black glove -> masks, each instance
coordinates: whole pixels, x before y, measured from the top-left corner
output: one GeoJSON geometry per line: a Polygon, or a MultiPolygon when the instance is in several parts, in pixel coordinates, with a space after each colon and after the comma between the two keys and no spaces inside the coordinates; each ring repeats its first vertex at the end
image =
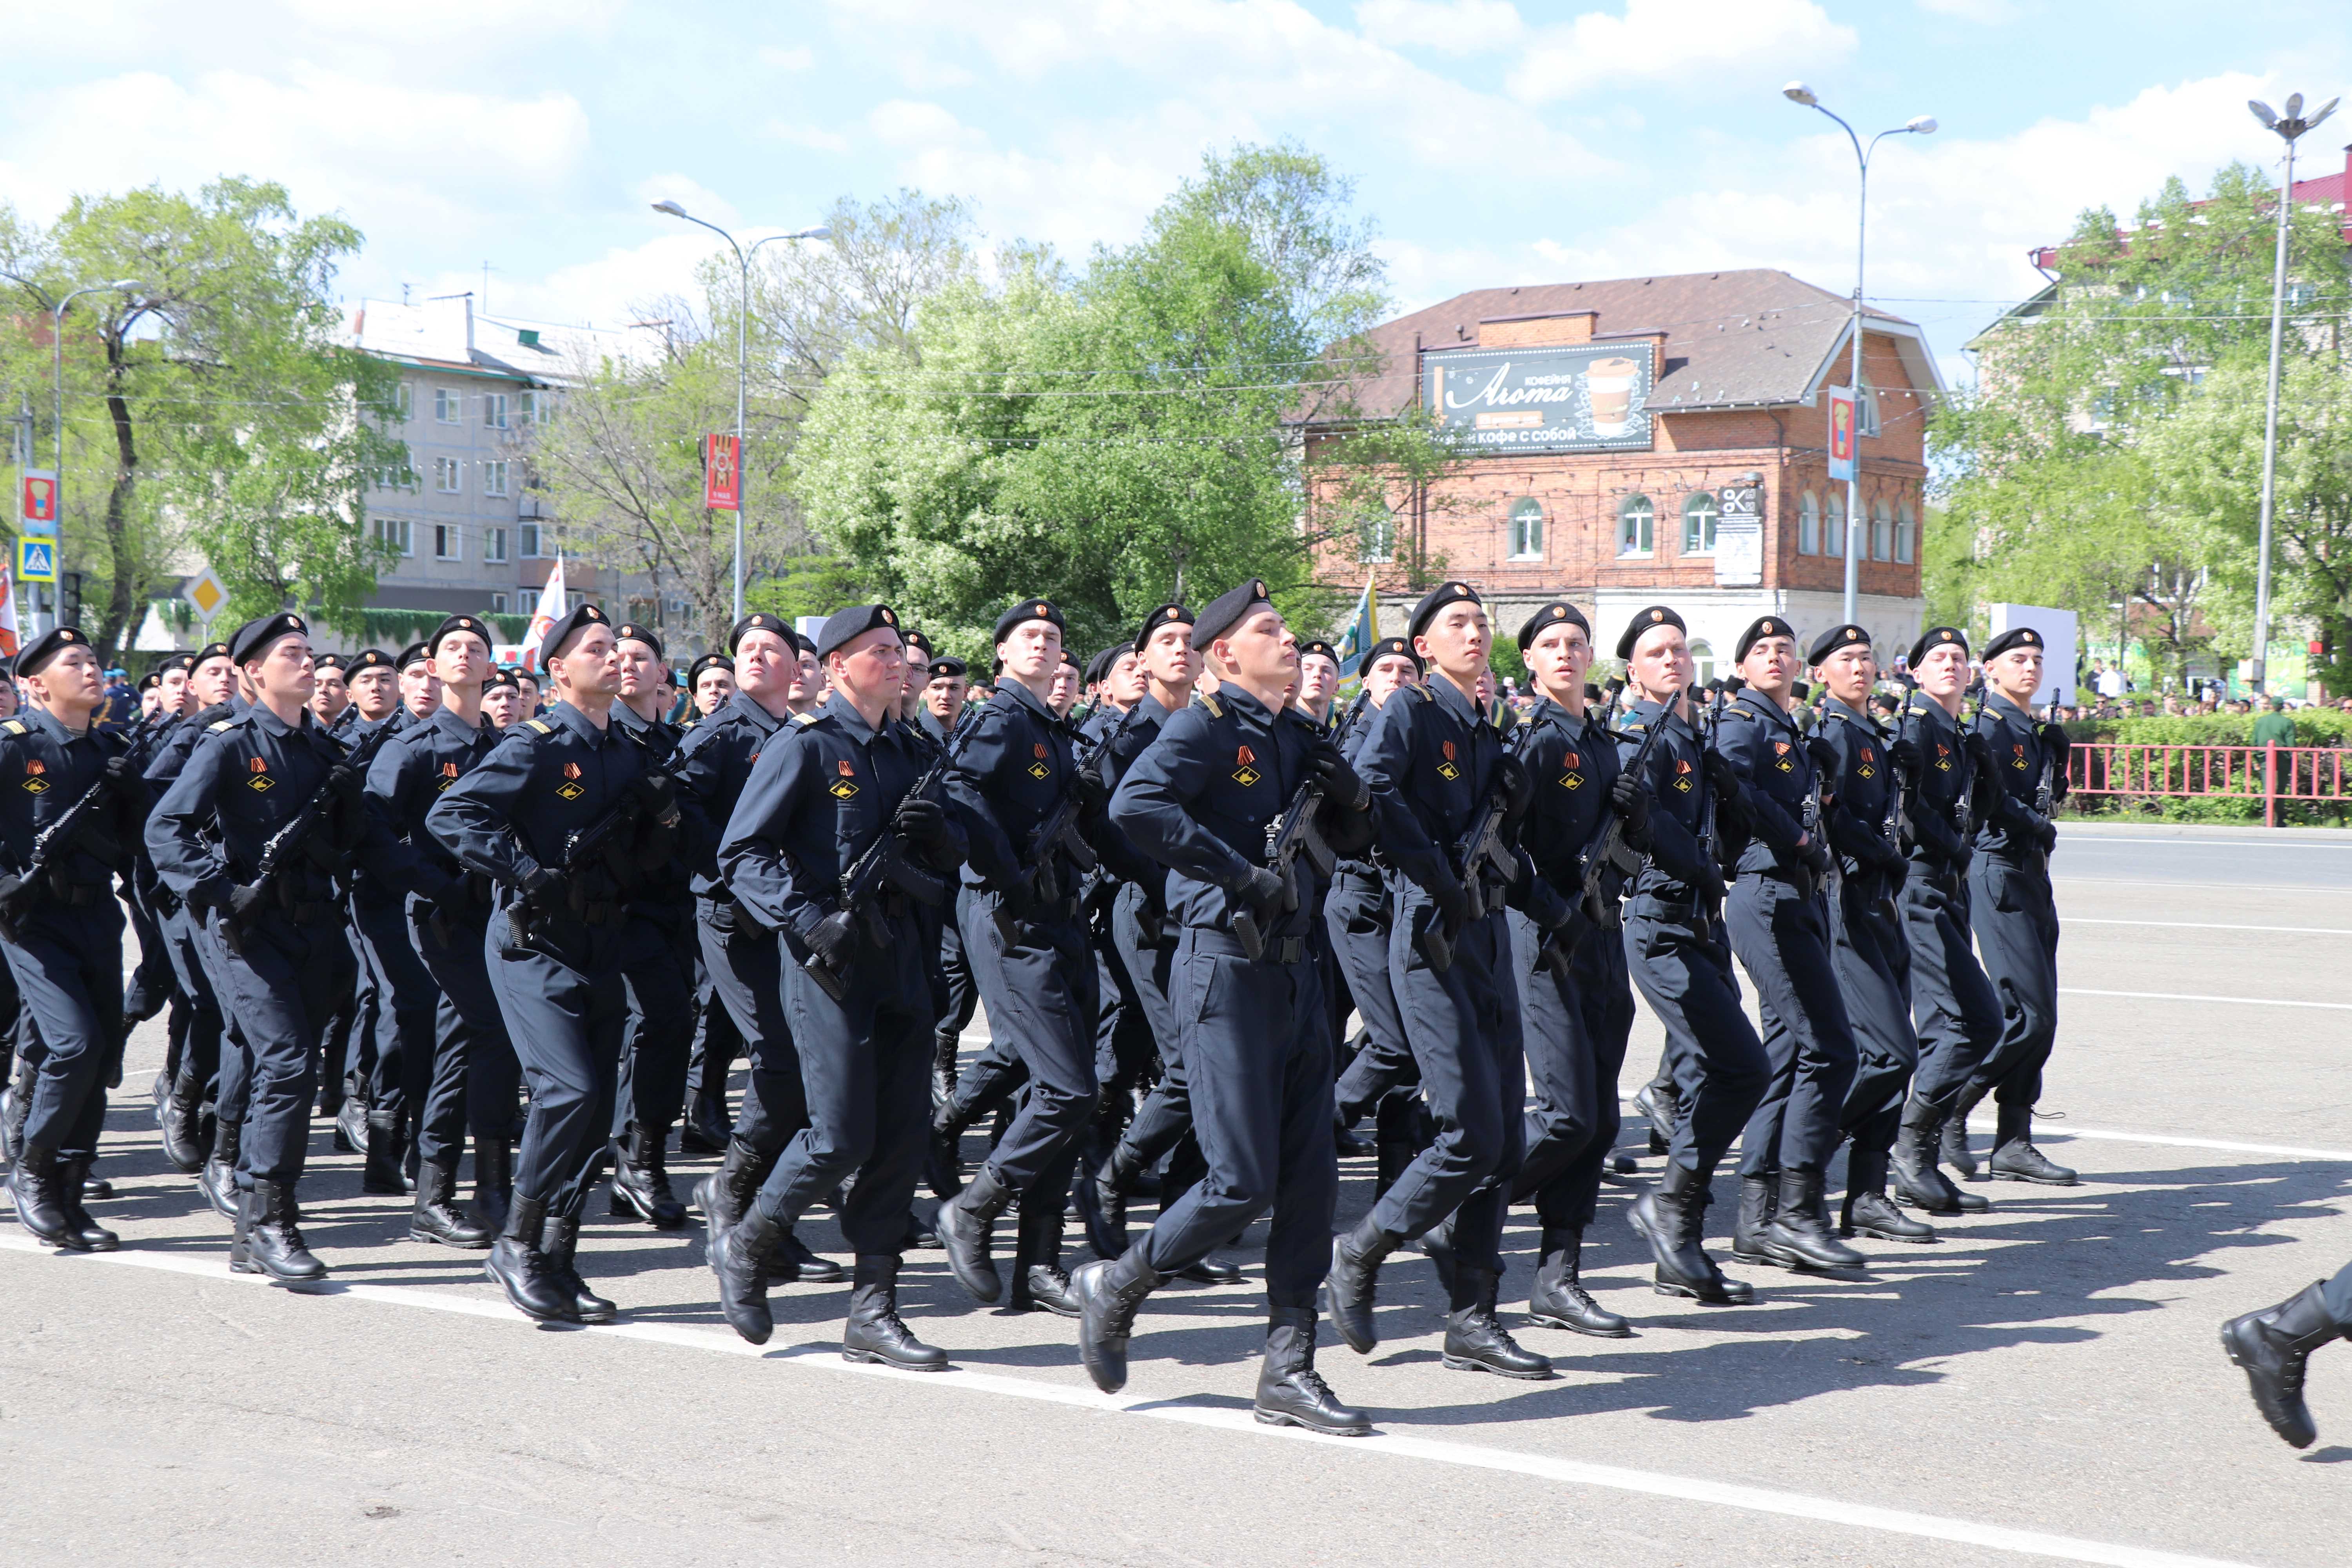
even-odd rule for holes
{"type": "Polygon", "coordinates": [[[1076,794],[1083,810],[1090,814],[1098,812],[1108,805],[1111,792],[1100,771],[1097,758],[1079,768],[1075,774],[1076,794]]]}
{"type": "Polygon", "coordinates": [[[1898,738],[1889,744],[1887,751],[1889,759],[1906,777],[1916,779],[1920,776],[1921,753],[1916,742],[1906,736],[1898,738]]]}
{"type": "Polygon", "coordinates": [[[1269,868],[1252,866],[1228,887],[1234,899],[1260,910],[1271,910],[1279,907],[1285,897],[1286,886],[1284,879],[1269,868]]]}
{"type": "Polygon", "coordinates": [[[1990,743],[1982,731],[1972,729],[1964,732],[1963,742],[1975,763],[1979,777],[1990,777],[1995,766],[1995,759],[1990,743]]]}
{"type": "Polygon", "coordinates": [[[1327,740],[1318,739],[1308,755],[1308,766],[1325,797],[1344,811],[1360,812],[1370,805],[1370,788],[1335,746],[1327,740]]]}
{"type": "Polygon", "coordinates": [[[1467,891],[1461,880],[1449,870],[1441,870],[1436,883],[1425,889],[1444,921],[1448,931],[1458,931],[1467,923],[1469,908],[1467,891]]]}
{"type": "Polygon", "coordinates": [[[1653,802],[1649,792],[1639,778],[1630,773],[1621,773],[1611,786],[1610,806],[1624,822],[1623,835],[1625,841],[1638,848],[1646,848],[1651,841],[1650,819],[1653,802]]]}
{"type": "Polygon", "coordinates": [[[897,814],[896,826],[909,841],[919,846],[940,860],[953,856],[955,842],[943,807],[937,802],[923,796],[910,796],[902,803],[897,814]]]}
{"type": "Polygon", "coordinates": [[[2054,849],[2059,836],[2054,822],[2036,817],[2033,829],[2033,838],[2044,855],[2054,849]]]}
{"type": "Polygon", "coordinates": [[[676,784],[667,773],[652,773],[632,779],[625,787],[646,814],[665,826],[674,824],[678,813],[676,784]]]}
{"type": "Polygon", "coordinates": [[[140,776],[140,764],[132,755],[126,752],[109,759],[103,769],[105,778],[118,785],[140,776]]]}
{"type": "Polygon", "coordinates": [[[1826,877],[1831,864],[1831,852],[1821,835],[1816,832],[1810,836],[1805,846],[1798,852],[1801,861],[1817,881],[1826,877]]]}
{"type": "Polygon", "coordinates": [[[1737,767],[1727,754],[1709,748],[1702,753],[1705,771],[1709,785],[1719,799],[1738,793],[1739,776],[1737,767]]]}
{"type": "Polygon", "coordinates": [[[362,805],[365,777],[361,771],[345,763],[340,763],[329,770],[325,785],[339,804],[348,811],[354,811],[362,805]]]}
{"type": "Polygon", "coordinates": [[[1694,885],[1703,902],[1719,907],[1726,895],[1726,887],[1718,868],[1710,862],[1702,861],[1699,868],[1699,877],[1694,885]]]}
{"type": "Polygon", "coordinates": [[[1010,921],[1017,923],[1033,918],[1036,908],[1032,881],[1026,875],[1016,877],[997,890],[1003,914],[1010,921]]]}
{"type": "Polygon", "coordinates": [[[226,907],[226,919],[240,925],[247,924],[268,900],[267,888],[258,883],[238,885],[231,892],[226,907]]]}
{"type": "Polygon", "coordinates": [[[802,936],[803,943],[822,964],[837,973],[846,970],[853,959],[856,941],[854,921],[827,916],[802,936]]]}
{"type": "Polygon", "coordinates": [[[1523,818],[1535,795],[1533,782],[1524,763],[1519,758],[1507,753],[1498,760],[1495,775],[1495,785],[1501,795],[1506,823],[1515,824],[1523,818]]]}
{"type": "Polygon", "coordinates": [[[566,906],[569,893],[568,880],[561,871],[545,867],[537,867],[525,876],[521,884],[522,900],[533,910],[543,913],[551,912],[566,906]]]}

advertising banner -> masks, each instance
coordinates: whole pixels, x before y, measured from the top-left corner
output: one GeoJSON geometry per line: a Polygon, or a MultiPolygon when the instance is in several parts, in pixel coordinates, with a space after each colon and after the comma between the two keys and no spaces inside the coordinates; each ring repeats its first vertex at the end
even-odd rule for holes
{"type": "Polygon", "coordinates": [[[1851,481],[1856,478],[1857,425],[1854,395],[1851,389],[1832,387],[1826,389],[1828,415],[1828,474],[1832,481],[1851,481]]]}
{"type": "Polygon", "coordinates": [[[1438,426],[1475,451],[1495,453],[1644,449],[1652,445],[1652,416],[1644,406],[1653,384],[1653,345],[1647,340],[1632,342],[1594,342],[1579,345],[1427,351],[1423,355],[1424,408],[1438,426]]]}

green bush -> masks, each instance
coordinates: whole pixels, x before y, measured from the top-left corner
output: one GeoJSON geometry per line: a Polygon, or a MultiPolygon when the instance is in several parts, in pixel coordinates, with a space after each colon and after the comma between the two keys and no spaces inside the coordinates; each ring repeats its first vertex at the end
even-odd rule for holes
{"type": "MultiPolygon", "coordinates": [[[[2210,715],[2076,721],[2064,727],[2074,741],[2146,744],[2224,746],[2250,744],[2250,731],[2258,714],[2217,714],[2210,715]]],[[[2305,747],[2352,747],[2352,715],[2336,710],[2305,710],[2294,712],[2296,745],[2305,747]]]]}

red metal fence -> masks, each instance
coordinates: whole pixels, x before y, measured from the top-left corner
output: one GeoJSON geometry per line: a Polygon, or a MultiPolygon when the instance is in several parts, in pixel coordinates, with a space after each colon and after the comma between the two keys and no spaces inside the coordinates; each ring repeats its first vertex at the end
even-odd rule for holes
{"type": "Polygon", "coordinates": [[[2097,742],[2074,742],[2068,754],[2069,792],[2087,795],[2164,797],[2214,796],[2263,800],[2266,826],[2275,826],[2279,801],[2352,802],[2347,785],[2348,749],[2097,742]]]}

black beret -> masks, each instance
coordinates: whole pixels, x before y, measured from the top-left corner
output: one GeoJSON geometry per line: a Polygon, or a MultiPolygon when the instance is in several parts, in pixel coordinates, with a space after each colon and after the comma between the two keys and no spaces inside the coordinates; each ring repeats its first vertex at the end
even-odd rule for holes
{"type": "Polygon", "coordinates": [[[1517,634],[1517,647],[1523,655],[1537,636],[1550,626],[1565,623],[1576,625],[1584,630],[1589,640],[1591,634],[1591,626],[1586,617],[1575,605],[1562,601],[1555,601],[1539,607],[1524,624],[1517,634]]]}
{"type": "Polygon", "coordinates": [[[445,618],[425,642],[428,656],[436,652],[442,639],[454,633],[469,632],[480,637],[487,647],[494,643],[495,639],[488,626],[478,617],[470,615],[457,614],[445,618]]]}
{"type": "Polygon", "coordinates": [[[1842,648],[1857,645],[1866,647],[1872,646],[1872,639],[1867,631],[1853,623],[1840,623],[1816,638],[1807,656],[1809,664],[1818,665],[1842,648]]]}
{"type": "Polygon", "coordinates": [[[163,673],[160,670],[153,670],[142,678],[138,684],[138,689],[143,692],[160,688],[163,673]]]}
{"type": "Polygon", "coordinates": [[[394,668],[395,661],[393,656],[381,649],[368,648],[350,658],[345,667],[348,674],[355,674],[362,670],[373,668],[394,668]]]}
{"type": "Polygon", "coordinates": [[[1129,645],[1120,644],[1098,651],[1087,660],[1082,674],[1083,680],[1090,686],[1104,679],[1117,658],[1132,650],[1129,645]]]}
{"type": "Polygon", "coordinates": [[[1065,647],[1062,651],[1061,664],[1079,673],[1083,682],[1087,677],[1074,650],[1065,647]]]}
{"type": "Polygon", "coordinates": [[[501,687],[520,690],[517,672],[511,668],[501,666],[493,669],[486,680],[485,690],[501,687]]]}
{"type": "Polygon", "coordinates": [[[708,669],[716,668],[724,670],[731,676],[735,669],[734,660],[727,655],[709,651],[694,660],[688,670],[688,686],[698,683],[700,676],[708,669]]]}
{"type": "Polygon", "coordinates": [[[951,656],[943,656],[930,660],[928,672],[932,679],[946,677],[961,678],[968,676],[968,667],[964,660],[951,656]]]}
{"type": "Polygon", "coordinates": [[[1066,629],[1063,614],[1053,605],[1045,599],[1025,599],[1014,605],[999,616],[994,627],[993,642],[1001,645],[1019,626],[1033,620],[1048,621],[1058,629],[1066,629]]]}
{"type": "Polygon", "coordinates": [[[331,652],[318,655],[314,658],[314,671],[341,670],[343,665],[343,657],[331,652]]]}
{"type": "Polygon", "coordinates": [[[662,646],[656,634],[650,629],[635,623],[621,623],[615,629],[615,641],[638,641],[652,649],[656,661],[666,662],[662,646]]]}
{"type": "Polygon", "coordinates": [[[853,606],[836,611],[824,621],[814,649],[821,660],[868,631],[884,629],[897,633],[898,625],[897,613],[886,605],[874,604],[853,606]]]}
{"type": "Polygon", "coordinates": [[[574,633],[592,626],[610,625],[609,619],[598,605],[583,602],[566,616],[554,623],[541,637],[538,651],[541,668],[550,665],[565,640],[574,633]]]}
{"type": "Polygon", "coordinates": [[[1654,605],[1637,612],[1629,622],[1617,645],[1616,657],[1620,659],[1630,659],[1635,645],[1641,637],[1654,626],[1670,626],[1686,632],[1687,628],[1682,617],[1671,608],[1654,605]]]}
{"type": "Polygon", "coordinates": [[[1454,603],[1465,602],[1484,605],[1481,596],[1466,584],[1459,581],[1450,581],[1427,594],[1415,606],[1409,626],[1409,636],[1417,637],[1423,633],[1431,620],[1444,608],[1454,603]]]}
{"type": "Polygon", "coordinates": [[[1339,662],[1339,656],[1331,644],[1322,639],[1311,639],[1298,645],[1297,651],[1301,658],[1310,656],[1319,656],[1331,661],[1336,667],[1339,662]]]}
{"type": "Polygon", "coordinates": [[[1214,599],[1193,618],[1192,647],[1204,651],[1208,644],[1230,633],[1260,605],[1271,605],[1267,589],[1262,579],[1253,578],[1214,599]]]}
{"type": "Polygon", "coordinates": [[[227,642],[215,642],[205,645],[190,657],[192,662],[189,667],[192,671],[198,666],[215,658],[226,658],[230,657],[230,647],[227,642]]]}
{"type": "Polygon", "coordinates": [[[1937,626],[1927,629],[1908,652],[1907,662],[1916,669],[1929,651],[1945,645],[1958,644],[1965,660],[1969,653],[1968,640],[1963,630],[1949,626],[1937,626]]]}
{"type": "Polygon", "coordinates": [[[728,647],[730,654],[738,650],[742,637],[752,631],[764,631],[779,636],[790,647],[796,647],[796,638],[792,627],[781,617],[768,612],[754,612],[739,620],[730,630],[728,647]]]}
{"type": "Polygon", "coordinates": [[[1734,663],[1743,661],[1756,643],[1767,637],[1785,637],[1795,643],[1797,636],[1794,626],[1784,617],[1769,615],[1758,618],[1747,627],[1736,643],[1734,663]]]}
{"type": "Polygon", "coordinates": [[[2029,627],[2015,627],[2000,634],[1989,642],[1982,657],[1989,661],[2013,647],[2025,647],[2040,649],[2044,647],[2043,640],[2036,631],[2029,627]]]}
{"type": "Polygon", "coordinates": [[[902,641],[910,651],[918,651],[921,654],[923,662],[927,664],[936,652],[935,647],[926,633],[919,629],[903,631],[902,641]]]}
{"type": "Polygon", "coordinates": [[[1391,637],[1375,641],[1360,658],[1357,673],[1360,679],[1367,676],[1376,662],[1383,658],[1395,656],[1411,659],[1417,674],[1425,671],[1424,662],[1405,638],[1391,637]]]}
{"type": "Polygon", "coordinates": [[[1159,605],[1146,616],[1134,640],[1133,647],[1139,652],[1160,626],[1176,624],[1195,625],[1197,617],[1181,603],[1169,603],[1159,605]]]}
{"type": "Polygon", "coordinates": [[[236,633],[229,644],[231,661],[240,667],[265,653],[269,647],[283,637],[308,633],[307,621],[292,612],[280,613],[249,621],[236,633]]]}
{"type": "Polygon", "coordinates": [[[816,642],[805,633],[794,628],[789,634],[792,644],[797,655],[815,656],[816,651],[816,642]]]}
{"type": "Polygon", "coordinates": [[[422,663],[430,656],[427,643],[420,641],[404,647],[395,659],[395,668],[404,673],[408,668],[422,663]]]}

